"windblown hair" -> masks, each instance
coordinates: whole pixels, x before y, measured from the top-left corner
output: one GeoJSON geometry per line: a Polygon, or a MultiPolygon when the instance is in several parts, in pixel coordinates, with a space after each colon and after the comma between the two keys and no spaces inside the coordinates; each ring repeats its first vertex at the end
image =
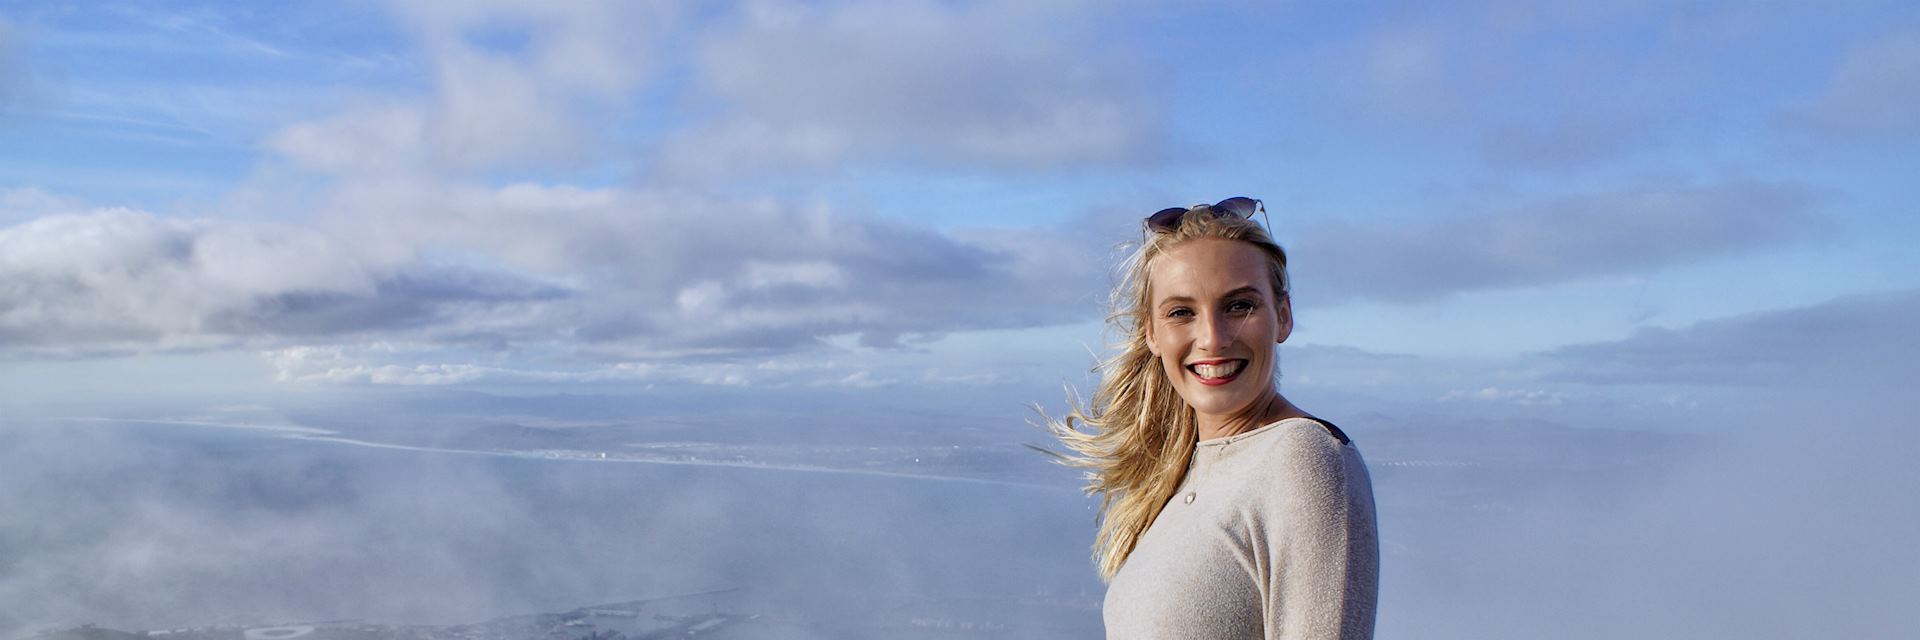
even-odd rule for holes
{"type": "Polygon", "coordinates": [[[1110,346],[1120,353],[1098,365],[1103,378],[1089,406],[1072,408],[1063,420],[1045,419],[1046,426],[1073,454],[1058,456],[1061,464],[1086,469],[1088,494],[1101,494],[1100,525],[1092,556],[1103,579],[1110,580],[1125,562],[1141,536],[1182,483],[1197,441],[1196,415],[1172,387],[1158,358],[1149,351],[1147,330],[1152,319],[1149,278],[1156,259],[1178,245],[1197,238],[1215,238],[1248,242],[1270,257],[1272,285],[1277,300],[1286,298],[1289,292],[1285,252],[1258,223],[1200,205],[1190,209],[1176,229],[1150,232],[1120,267],[1120,278],[1111,298],[1108,325],[1122,341],[1110,346]]]}

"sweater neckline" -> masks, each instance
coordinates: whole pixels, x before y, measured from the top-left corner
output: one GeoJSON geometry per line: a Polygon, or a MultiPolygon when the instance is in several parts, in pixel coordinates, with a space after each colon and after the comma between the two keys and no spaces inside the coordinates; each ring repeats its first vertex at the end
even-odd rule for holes
{"type": "Polygon", "coordinates": [[[1303,420],[1316,425],[1314,419],[1307,417],[1290,417],[1280,419],[1257,428],[1238,434],[1210,439],[1198,442],[1189,460],[1186,487],[1198,482],[1209,474],[1213,466],[1232,457],[1239,451],[1246,448],[1232,445],[1269,433],[1283,430],[1290,423],[1303,420]]]}
{"type": "Polygon", "coordinates": [[[1280,419],[1262,426],[1237,434],[1197,441],[1196,447],[1218,447],[1227,445],[1256,436],[1260,434],[1274,430],[1280,425],[1290,421],[1299,420],[1313,421],[1311,417],[1299,416],[1280,419]]]}

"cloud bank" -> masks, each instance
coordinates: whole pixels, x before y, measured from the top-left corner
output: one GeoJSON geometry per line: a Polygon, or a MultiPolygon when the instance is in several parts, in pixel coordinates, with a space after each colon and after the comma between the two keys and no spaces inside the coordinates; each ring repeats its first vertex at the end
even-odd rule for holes
{"type": "Polygon", "coordinates": [[[1875,294],[1850,296],[1815,305],[1712,320],[1681,329],[1647,328],[1619,341],[1568,346],[1543,355],[1556,369],[1553,379],[1594,384],[1673,384],[1876,389],[1896,387],[1914,379],[1920,356],[1920,339],[1912,332],[1912,319],[1920,316],[1920,290],[1904,290],[1875,294]]]}
{"type": "Polygon", "coordinates": [[[54,356],[150,349],[335,345],[385,340],[475,345],[496,349],[518,344],[551,345],[589,359],[618,360],[653,356],[781,351],[804,347],[833,336],[856,336],[867,346],[894,347],[905,337],[984,329],[1029,327],[1080,320],[1093,313],[1102,275],[1099,249],[1063,230],[974,230],[955,235],[826,209],[796,209],[769,202],[694,201],[688,196],[519,185],[498,190],[449,188],[349,203],[367,209],[321,227],[162,217],[134,210],[108,209],[40,217],[0,230],[0,329],[7,352],[54,356]]]}
{"type": "Polygon", "coordinates": [[[565,289],[522,278],[427,262],[389,263],[368,257],[340,239],[297,227],[162,218],[125,208],[42,217],[0,230],[0,334],[8,352],[76,353],[229,346],[259,338],[340,337],[434,326],[463,310],[484,311],[498,305],[562,297],[565,289]]]}
{"type": "Polygon", "coordinates": [[[1457,292],[1550,284],[1597,276],[1650,271],[1831,234],[1832,224],[1812,211],[1816,199],[1803,189],[1779,184],[1742,182],[1686,188],[1624,190],[1547,199],[1513,209],[1474,214],[1415,225],[1324,223],[1302,229],[1294,245],[1300,280],[1316,299],[1335,301],[1362,299],[1404,302],[1437,299],[1457,292]]]}

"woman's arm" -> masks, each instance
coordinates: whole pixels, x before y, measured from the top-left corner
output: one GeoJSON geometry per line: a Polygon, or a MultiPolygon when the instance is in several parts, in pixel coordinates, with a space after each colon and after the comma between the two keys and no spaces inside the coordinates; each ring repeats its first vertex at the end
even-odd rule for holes
{"type": "Polygon", "coordinates": [[[1277,458],[1274,494],[1264,505],[1273,511],[1264,515],[1268,562],[1256,563],[1265,566],[1263,605],[1266,638],[1290,640],[1347,640],[1372,638],[1378,589],[1378,542],[1369,473],[1357,450],[1321,429],[1298,429],[1291,431],[1277,458]]]}

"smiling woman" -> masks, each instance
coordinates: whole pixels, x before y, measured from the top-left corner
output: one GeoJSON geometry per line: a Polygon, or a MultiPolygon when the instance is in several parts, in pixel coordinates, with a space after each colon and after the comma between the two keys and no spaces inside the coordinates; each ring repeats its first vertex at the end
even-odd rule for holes
{"type": "Polygon", "coordinates": [[[1164,210],[1147,219],[1147,236],[1126,266],[1126,277],[1114,293],[1111,321],[1125,338],[1121,353],[1103,365],[1103,381],[1090,406],[1050,426],[1077,455],[1066,462],[1093,470],[1088,491],[1103,494],[1101,527],[1095,554],[1102,576],[1110,581],[1104,609],[1109,638],[1370,638],[1378,589],[1378,545],[1369,473],[1357,449],[1341,430],[1293,405],[1277,389],[1275,347],[1287,339],[1293,326],[1285,253],[1251,217],[1259,201],[1234,197],[1216,204],[1164,210]]]}

